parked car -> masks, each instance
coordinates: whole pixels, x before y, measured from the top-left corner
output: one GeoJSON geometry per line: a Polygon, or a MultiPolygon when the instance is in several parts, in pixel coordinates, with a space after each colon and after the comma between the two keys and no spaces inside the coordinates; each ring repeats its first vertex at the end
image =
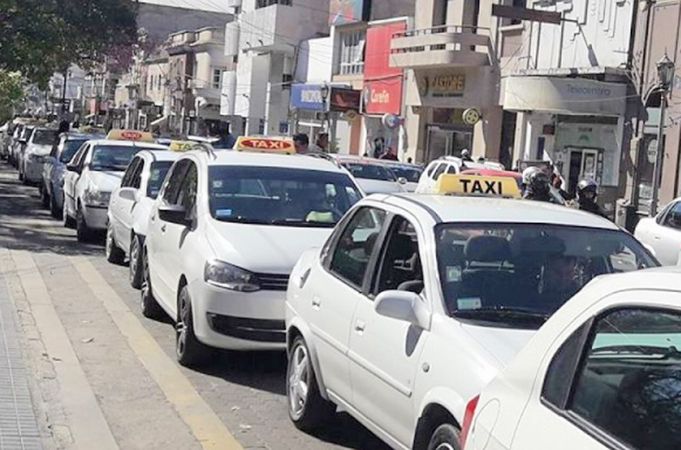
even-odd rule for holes
{"type": "Polygon", "coordinates": [[[637,226],[634,233],[635,237],[648,247],[663,265],[681,265],[681,198],[677,198],[669,204],[654,218],[645,218],[640,221],[637,226]]]}
{"type": "Polygon", "coordinates": [[[40,184],[42,180],[43,167],[48,158],[52,148],[58,137],[57,129],[44,127],[36,127],[29,136],[26,144],[19,161],[19,178],[25,184],[40,184]]]}
{"type": "Polygon", "coordinates": [[[142,251],[154,202],[169,169],[177,158],[179,154],[167,151],[145,151],[137,153],[123,176],[120,186],[113,191],[109,205],[106,244],[106,255],[109,262],[120,264],[129,258],[129,277],[131,285],[135,288],[140,288],[142,280],[142,251]]]}
{"type": "Polygon", "coordinates": [[[401,185],[402,184],[404,190],[408,192],[415,192],[421,175],[423,172],[423,167],[418,165],[393,161],[380,160],[384,162],[385,166],[392,170],[401,185]]]}
{"type": "MultiPolygon", "coordinates": [[[[153,136],[148,134],[150,140],[117,140],[111,139],[87,141],[78,151],[66,166],[67,172],[64,179],[64,197],[63,218],[65,226],[72,226],[76,228],[78,241],[89,241],[95,231],[103,231],[107,229],[107,214],[111,192],[120,185],[121,179],[130,162],[139,151],[146,150],[164,150],[168,148],[153,143],[153,136]]],[[[140,132],[132,132],[131,136],[138,136],[140,132]]]]}
{"type": "MultiPolygon", "coordinates": [[[[348,213],[322,248],[305,252],[291,274],[286,305],[288,348],[287,390],[289,414],[295,425],[304,430],[323,427],[338,405],[395,449],[457,449],[466,406],[516,355],[547,319],[586,283],[598,275],[658,266],[657,262],[636,239],[603,218],[552,204],[513,199],[480,197],[489,189],[478,179],[449,175],[442,195],[409,194],[372,196],[363,199],[348,213]],[[465,189],[476,197],[460,196],[465,189]]],[[[497,190],[501,196],[519,192],[513,180],[497,190]]],[[[491,180],[494,189],[500,181],[491,180]]]]}
{"type": "Polygon", "coordinates": [[[27,144],[29,138],[35,128],[35,125],[21,125],[17,128],[18,132],[15,132],[16,138],[13,140],[11,152],[11,161],[12,165],[18,169],[20,165],[24,149],[27,144]]]}
{"type": "Polygon", "coordinates": [[[262,137],[246,138],[253,152],[236,145],[237,151],[193,151],[183,154],[174,164],[152,209],[143,255],[142,312],[146,317],[156,317],[164,312],[176,323],[176,357],[181,364],[191,366],[207,363],[214,348],[248,351],[285,349],[284,307],[285,293],[291,269],[304,250],[322,244],[348,209],[361,198],[361,191],[347,171],[327,159],[302,155],[286,155],[278,150],[284,141],[262,137]]]}
{"type": "Polygon", "coordinates": [[[63,185],[67,164],[85,142],[89,140],[102,138],[103,136],[83,134],[75,132],[63,133],[59,136],[43,166],[41,189],[41,198],[43,206],[50,209],[52,217],[61,219],[64,199],[63,185]]]}
{"type": "Polygon", "coordinates": [[[665,268],[597,278],[566,304],[544,325],[506,368],[467,405],[462,434],[466,450],[534,450],[677,449],[681,448],[679,396],[681,389],[681,269],[665,268]]]}
{"type": "Polygon", "coordinates": [[[357,181],[358,184],[366,194],[405,192],[406,179],[399,180],[395,174],[382,160],[348,155],[336,155],[336,159],[340,165],[349,171],[357,181]]]}

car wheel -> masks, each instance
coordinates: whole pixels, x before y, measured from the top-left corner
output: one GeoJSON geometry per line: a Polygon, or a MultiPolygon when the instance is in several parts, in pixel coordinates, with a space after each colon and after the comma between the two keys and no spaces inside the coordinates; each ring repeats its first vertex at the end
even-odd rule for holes
{"type": "Polygon", "coordinates": [[[69,216],[66,203],[64,200],[62,211],[62,215],[63,223],[64,227],[72,229],[75,228],[76,224],[75,220],[71,217],[69,216]]]}
{"type": "Polygon", "coordinates": [[[125,252],[117,246],[114,237],[113,227],[109,224],[107,228],[106,240],[105,249],[107,261],[114,264],[120,265],[124,263],[125,259],[125,252]]]}
{"type": "Polygon", "coordinates": [[[56,219],[58,219],[62,218],[62,211],[58,206],[56,199],[56,195],[54,193],[54,189],[52,189],[53,195],[49,196],[50,200],[50,212],[52,217],[56,219]]]}
{"type": "Polygon", "coordinates": [[[142,274],[141,293],[141,310],[144,317],[151,319],[157,319],[161,318],[164,312],[156,300],[153,294],[151,283],[150,273],[148,259],[146,255],[146,250],[142,249],[143,254],[142,257],[143,270],[142,274]]]}
{"type": "Polygon", "coordinates": [[[197,367],[206,363],[210,358],[212,354],[212,349],[199,341],[194,332],[192,310],[191,300],[187,286],[184,286],[180,293],[178,303],[178,319],[176,323],[176,353],[177,361],[182,365],[186,367],[197,367]]]}
{"type": "Polygon", "coordinates": [[[294,341],[289,356],[286,381],[289,416],[297,428],[306,431],[313,430],[329,420],[335,412],[336,408],[334,404],[324,399],[320,394],[309,350],[304,339],[299,335],[294,341]]]}
{"type": "Polygon", "coordinates": [[[24,181],[24,177],[21,165],[19,165],[18,170],[18,179],[23,182],[24,181]]]}
{"type": "Polygon", "coordinates": [[[439,426],[434,430],[428,445],[427,450],[461,450],[459,439],[459,430],[453,425],[447,423],[439,426]]]}
{"type": "Polygon", "coordinates": [[[39,188],[41,199],[42,205],[45,209],[46,208],[50,207],[50,197],[47,192],[47,190],[44,185],[41,184],[39,188]]]}
{"type": "Polygon", "coordinates": [[[132,287],[136,289],[140,289],[142,284],[143,271],[140,240],[139,236],[133,233],[131,240],[129,252],[129,280],[132,287]]]}
{"type": "Polygon", "coordinates": [[[79,205],[76,214],[76,225],[77,241],[85,243],[90,241],[92,237],[92,230],[88,227],[82,210],[79,205]]]}

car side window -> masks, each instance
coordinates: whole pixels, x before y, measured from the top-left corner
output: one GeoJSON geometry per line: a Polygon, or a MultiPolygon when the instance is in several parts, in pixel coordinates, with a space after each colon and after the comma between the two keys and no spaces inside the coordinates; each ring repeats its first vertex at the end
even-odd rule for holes
{"type": "Polygon", "coordinates": [[[198,188],[198,171],[195,163],[190,161],[184,178],[180,187],[180,193],[176,203],[183,206],[190,215],[193,211],[196,203],[196,199],[198,188]]]}
{"type": "Polygon", "coordinates": [[[450,165],[449,167],[448,165],[447,173],[450,174],[457,174],[457,169],[455,165],[450,165]]]}
{"type": "Polygon", "coordinates": [[[50,154],[50,157],[55,158],[57,158],[59,151],[60,146],[63,145],[63,140],[61,139],[59,139],[52,147],[50,154]]]}
{"type": "Polygon", "coordinates": [[[378,276],[371,293],[377,295],[386,290],[400,290],[421,293],[424,286],[422,268],[417,237],[414,226],[406,219],[396,215],[391,224],[378,264],[378,276]]]}
{"type": "Polygon", "coordinates": [[[668,212],[665,217],[664,222],[665,226],[679,230],[681,230],[681,202],[677,202],[668,212]]]}
{"type": "Polygon", "coordinates": [[[596,319],[581,356],[581,362],[575,375],[566,409],[569,416],[574,415],[587,425],[587,431],[593,426],[628,447],[639,449],[681,449],[681,411],[679,407],[681,394],[681,315],[678,311],[632,307],[609,311],[596,319]]]}
{"type": "Polygon", "coordinates": [[[134,174],[141,162],[141,158],[135,157],[126,170],[121,182],[121,187],[125,188],[126,187],[133,187],[133,182],[132,182],[134,174]]]}
{"type": "Polygon", "coordinates": [[[386,217],[386,212],[376,208],[364,207],[357,210],[357,211],[340,236],[333,253],[329,269],[334,274],[357,289],[361,289],[368,268],[369,262],[375,248],[377,240],[382,230],[386,217]]]}
{"type": "Polygon", "coordinates": [[[433,180],[437,181],[440,175],[444,173],[448,166],[446,163],[441,163],[443,164],[440,164],[433,174],[432,179],[433,177],[433,180]]]}
{"type": "Polygon", "coordinates": [[[83,158],[89,148],[89,145],[83,145],[68,163],[78,167],[80,165],[83,158]]]}
{"type": "Polygon", "coordinates": [[[141,178],[143,170],[144,170],[145,162],[143,158],[138,158],[138,163],[135,168],[131,176],[131,186],[137,189],[139,189],[141,185],[141,178]]]}
{"type": "Polygon", "coordinates": [[[180,193],[180,190],[189,162],[188,160],[183,160],[178,162],[173,166],[163,189],[162,197],[165,203],[169,205],[176,204],[180,193]]]}

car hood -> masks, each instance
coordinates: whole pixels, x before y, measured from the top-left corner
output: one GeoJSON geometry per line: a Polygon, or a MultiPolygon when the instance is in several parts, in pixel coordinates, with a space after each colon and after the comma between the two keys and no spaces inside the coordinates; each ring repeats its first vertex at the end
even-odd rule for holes
{"type": "Polygon", "coordinates": [[[51,147],[47,145],[40,145],[32,144],[28,146],[27,147],[25,152],[30,153],[42,155],[46,155],[50,153],[51,151],[51,147]]]}
{"type": "Polygon", "coordinates": [[[121,180],[123,176],[123,172],[111,171],[90,171],[89,174],[90,184],[94,185],[99,191],[104,192],[111,192],[120,186],[121,180]]]}
{"type": "Polygon", "coordinates": [[[385,194],[389,193],[404,192],[400,185],[396,182],[391,181],[375,180],[356,178],[356,182],[367,195],[374,194],[385,194]]]}
{"type": "Polygon", "coordinates": [[[536,333],[536,330],[509,328],[497,328],[480,326],[468,324],[462,324],[463,330],[485,350],[492,356],[501,367],[506,367],[516,355],[536,333]]]}
{"type": "Polygon", "coordinates": [[[333,230],[332,228],[320,228],[277,226],[270,226],[221,222],[210,219],[211,232],[209,242],[215,253],[217,259],[256,273],[281,274],[290,274],[297,261],[305,250],[323,245],[333,230]]]}

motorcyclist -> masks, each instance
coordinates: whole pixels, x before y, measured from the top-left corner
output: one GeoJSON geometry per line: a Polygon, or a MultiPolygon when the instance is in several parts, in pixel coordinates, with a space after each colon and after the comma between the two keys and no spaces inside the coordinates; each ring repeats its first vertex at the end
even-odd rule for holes
{"type": "Polygon", "coordinates": [[[548,176],[543,170],[538,169],[527,174],[527,178],[525,181],[525,171],[523,174],[523,180],[525,185],[525,189],[523,197],[524,199],[548,202],[553,202],[550,190],[550,181],[548,176]]]}
{"type": "Polygon", "coordinates": [[[465,162],[473,162],[470,151],[467,149],[463,149],[461,152],[461,159],[465,162]]]}
{"type": "Polygon", "coordinates": [[[598,184],[594,180],[588,179],[583,179],[578,183],[577,190],[577,200],[580,210],[590,212],[601,216],[606,217],[603,211],[596,201],[598,194],[598,184]]]}

